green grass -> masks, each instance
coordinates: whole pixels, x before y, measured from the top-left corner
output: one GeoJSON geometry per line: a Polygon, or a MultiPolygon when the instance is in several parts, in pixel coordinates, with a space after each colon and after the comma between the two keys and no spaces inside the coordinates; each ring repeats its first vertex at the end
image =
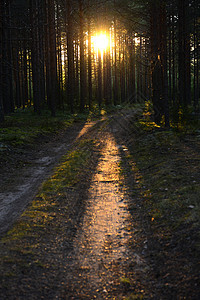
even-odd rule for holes
{"type": "Polygon", "coordinates": [[[19,146],[27,144],[33,143],[36,138],[42,135],[46,135],[51,133],[55,133],[69,126],[73,123],[75,119],[73,116],[64,114],[65,113],[60,113],[54,118],[50,116],[48,112],[45,112],[40,116],[36,114],[30,109],[26,109],[24,110],[19,110],[14,113],[10,115],[5,117],[5,121],[2,125],[0,129],[0,150],[3,150],[10,146],[19,146]]]}
{"type": "Polygon", "coordinates": [[[94,107],[92,111],[86,110],[82,113],[76,113],[72,115],[66,112],[60,111],[57,112],[56,117],[51,117],[50,112],[44,110],[41,115],[34,114],[33,108],[20,109],[16,111],[10,115],[5,117],[5,123],[1,124],[0,131],[0,153],[7,151],[11,147],[19,147],[24,145],[31,144],[40,136],[45,136],[50,134],[59,132],[60,130],[65,129],[70,126],[75,122],[84,122],[98,119],[106,113],[104,109],[99,110],[97,107],[94,107]]]}

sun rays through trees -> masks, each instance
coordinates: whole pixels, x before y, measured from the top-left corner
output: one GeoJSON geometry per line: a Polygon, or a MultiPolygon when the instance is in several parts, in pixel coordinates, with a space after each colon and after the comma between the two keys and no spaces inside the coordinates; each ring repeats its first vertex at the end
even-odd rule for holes
{"type": "Polygon", "coordinates": [[[1,87],[0,100],[0,120],[3,121],[4,115],[13,112],[15,108],[24,108],[28,106],[34,106],[34,111],[39,114],[45,108],[49,108],[53,117],[58,109],[74,112],[90,109],[95,105],[116,105],[126,103],[142,103],[152,100],[155,123],[160,124],[164,118],[166,127],[170,122],[169,113],[171,109],[178,119],[180,109],[184,111],[192,107],[196,113],[199,109],[199,4],[197,0],[171,1],[131,0],[121,1],[117,0],[101,1],[79,0],[35,0],[23,1],[15,0],[11,1],[3,0],[0,5],[0,25],[1,29],[0,40],[0,83],[1,87]]]}

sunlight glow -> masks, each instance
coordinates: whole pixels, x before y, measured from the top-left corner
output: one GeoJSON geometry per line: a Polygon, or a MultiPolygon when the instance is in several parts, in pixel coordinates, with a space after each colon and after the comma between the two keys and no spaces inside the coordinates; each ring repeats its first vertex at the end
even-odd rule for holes
{"type": "Polygon", "coordinates": [[[109,40],[106,34],[100,33],[102,34],[97,34],[97,35],[93,37],[93,44],[95,49],[98,50],[103,51],[107,49],[109,45],[109,40]]]}

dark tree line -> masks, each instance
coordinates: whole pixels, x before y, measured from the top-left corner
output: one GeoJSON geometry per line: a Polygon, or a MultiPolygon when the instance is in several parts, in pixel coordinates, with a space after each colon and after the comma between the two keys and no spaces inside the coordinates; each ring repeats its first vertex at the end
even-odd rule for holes
{"type": "Polygon", "coordinates": [[[12,112],[17,108],[23,108],[33,105],[36,113],[40,114],[46,106],[54,117],[57,109],[65,109],[73,113],[78,110],[82,111],[86,108],[90,109],[96,104],[100,107],[105,105],[152,101],[153,105],[155,122],[160,124],[164,116],[165,125],[169,126],[171,109],[177,112],[181,109],[186,110],[191,107],[197,112],[199,111],[199,65],[200,53],[199,49],[200,37],[200,5],[198,0],[131,0],[120,1],[116,0],[93,1],[89,0],[31,0],[27,1],[13,0],[2,0],[0,4],[0,121],[4,120],[4,115],[12,112]],[[103,50],[94,48],[94,36],[100,32],[106,34],[109,40],[109,47],[103,50]]]}
{"type": "Polygon", "coordinates": [[[152,64],[152,82],[153,102],[155,114],[155,121],[159,123],[163,114],[165,117],[165,123],[169,126],[169,108],[174,109],[178,113],[179,110],[187,111],[191,107],[195,112],[199,112],[199,99],[200,95],[199,84],[199,53],[200,41],[199,37],[200,21],[200,5],[199,1],[181,0],[169,1],[149,1],[151,9],[150,17],[151,21],[151,42],[152,64]],[[160,78],[160,82],[158,85],[158,78],[160,78]]]}

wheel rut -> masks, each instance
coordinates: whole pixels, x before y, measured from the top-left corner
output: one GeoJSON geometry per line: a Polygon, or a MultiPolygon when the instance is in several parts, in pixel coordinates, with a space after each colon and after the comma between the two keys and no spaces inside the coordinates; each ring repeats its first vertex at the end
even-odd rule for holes
{"type": "Polygon", "coordinates": [[[130,249],[129,244],[130,240],[133,239],[133,226],[128,206],[130,201],[126,187],[124,186],[120,168],[121,159],[119,151],[119,147],[116,143],[115,139],[110,131],[105,132],[102,141],[103,145],[96,171],[92,178],[88,193],[88,198],[83,218],[80,226],[74,241],[74,249],[66,259],[68,261],[66,277],[67,279],[67,284],[63,292],[58,298],[65,299],[123,299],[123,294],[126,294],[130,286],[127,278],[130,266],[134,267],[142,273],[147,266],[144,258],[130,249]]]}

